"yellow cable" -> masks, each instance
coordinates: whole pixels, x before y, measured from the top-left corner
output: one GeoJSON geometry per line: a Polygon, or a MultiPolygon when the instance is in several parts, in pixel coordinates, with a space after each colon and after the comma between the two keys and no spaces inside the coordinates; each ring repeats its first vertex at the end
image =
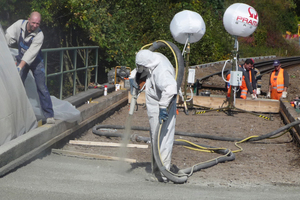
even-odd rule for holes
{"type": "Polygon", "coordinates": [[[184,147],[189,149],[198,150],[196,151],[201,151],[203,150],[205,152],[215,152],[217,150],[226,150],[226,148],[210,148],[201,146],[186,140],[181,139],[177,139],[176,141],[180,141],[185,142],[194,146],[196,147],[198,148],[196,148],[185,146],[184,147]]]}
{"type": "Polygon", "coordinates": [[[149,43],[151,44],[144,45],[141,49],[143,49],[149,46],[153,45],[153,43],[149,43]]]}
{"type": "Polygon", "coordinates": [[[162,40],[158,40],[158,42],[163,42],[164,43],[169,47],[173,54],[174,55],[175,63],[176,69],[175,67],[176,71],[175,80],[177,80],[178,70],[178,66],[177,57],[174,51],[171,47],[166,41],[162,40]]]}
{"type": "Polygon", "coordinates": [[[259,136],[254,135],[256,136],[251,136],[244,139],[235,143],[235,146],[239,148],[239,150],[231,151],[234,153],[240,152],[243,151],[243,148],[238,145],[239,144],[249,140],[249,139],[259,137],[259,136]]]}

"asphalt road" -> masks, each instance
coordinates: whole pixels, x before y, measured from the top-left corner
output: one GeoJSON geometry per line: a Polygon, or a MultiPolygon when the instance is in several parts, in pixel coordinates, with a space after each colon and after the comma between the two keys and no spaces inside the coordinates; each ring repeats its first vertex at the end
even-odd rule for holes
{"type": "Polygon", "coordinates": [[[214,200],[225,199],[270,200],[283,199],[298,200],[300,195],[300,188],[291,186],[250,187],[246,188],[220,187],[211,186],[196,182],[183,184],[164,183],[152,182],[145,180],[150,174],[150,163],[143,163],[138,166],[133,167],[129,164],[122,163],[114,161],[96,160],[87,159],[63,156],[61,155],[51,154],[34,160],[1,178],[0,179],[0,189],[1,199],[6,200],[58,200],[109,199],[170,199],[174,200],[181,199],[201,199],[214,200]]]}

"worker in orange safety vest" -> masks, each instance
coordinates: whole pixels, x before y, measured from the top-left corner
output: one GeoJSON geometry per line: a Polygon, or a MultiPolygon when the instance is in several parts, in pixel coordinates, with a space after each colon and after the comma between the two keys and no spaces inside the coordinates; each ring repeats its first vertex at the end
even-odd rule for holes
{"type": "MultiPolygon", "coordinates": [[[[246,99],[247,97],[247,95],[248,91],[251,95],[251,99],[256,99],[257,98],[256,93],[256,84],[255,73],[253,67],[253,60],[251,59],[246,59],[245,63],[243,65],[239,65],[238,70],[243,72],[242,83],[237,93],[237,97],[240,98],[246,99]]],[[[227,85],[228,93],[227,91],[227,95],[228,99],[230,97],[231,87],[229,83],[227,85]]],[[[230,79],[230,71],[229,71],[226,77],[227,81],[231,80],[230,79]]]]}
{"type": "Polygon", "coordinates": [[[267,95],[267,98],[275,99],[279,100],[281,98],[286,98],[287,96],[287,90],[289,83],[289,76],[287,72],[282,68],[279,60],[275,60],[273,64],[274,68],[274,71],[271,73],[269,81],[269,91],[267,95]]]}

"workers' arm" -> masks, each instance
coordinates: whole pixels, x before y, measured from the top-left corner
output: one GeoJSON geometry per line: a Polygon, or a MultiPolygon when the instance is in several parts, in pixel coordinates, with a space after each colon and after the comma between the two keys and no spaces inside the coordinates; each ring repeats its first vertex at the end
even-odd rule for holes
{"type": "Polygon", "coordinates": [[[23,20],[19,20],[17,21],[9,27],[7,29],[5,33],[5,35],[6,41],[9,47],[10,47],[17,42],[18,42],[19,36],[20,36],[21,28],[20,29],[23,20]]]}
{"type": "Polygon", "coordinates": [[[174,77],[175,77],[175,74],[171,72],[173,71],[167,70],[163,71],[163,73],[159,73],[158,76],[154,76],[156,85],[161,92],[161,97],[159,101],[159,107],[162,108],[167,108],[172,99],[177,93],[177,83],[174,77]]]}
{"type": "Polygon", "coordinates": [[[253,95],[253,88],[250,82],[249,77],[249,73],[251,73],[251,71],[246,72],[248,71],[244,71],[243,73],[245,77],[245,80],[247,88],[251,95],[252,93],[253,95]]]}
{"type": "Polygon", "coordinates": [[[253,90],[256,90],[257,86],[256,87],[257,83],[256,78],[256,74],[253,68],[251,71],[252,75],[251,73],[252,77],[252,84],[253,90]]]}
{"type": "Polygon", "coordinates": [[[287,91],[287,89],[289,85],[289,76],[286,70],[284,70],[284,91],[287,91]]]}
{"type": "Polygon", "coordinates": [[[22,60],[21,61],[18,66],[21,70],[26,64],[26,62],[22,60]]]}

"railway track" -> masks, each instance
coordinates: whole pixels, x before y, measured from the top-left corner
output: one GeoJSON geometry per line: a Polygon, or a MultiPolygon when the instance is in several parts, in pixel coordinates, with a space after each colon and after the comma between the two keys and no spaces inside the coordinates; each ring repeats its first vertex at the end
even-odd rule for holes
{"type": "MultiPolygon", "coordinates": [[[[273,66],[273,61],[276,60],[280,60],[281,64],[281,67],[284,68],[292,67],[300,64],[300,57],[298,56],[294,57],[291,57],[278,59],[274,59],[266,61],[260,62],[255,63],[255,68],[257,68],[262,76],[266,74],[268,74],[273,71],[274,67],[273,66]]],[[[196,80],[197,90],[198,88],[198,90],[206,88],[205,89],[217,90],[226,91],[225,85],[223,84],[222,86],[210,85],[205,82],[210,78],[214,76],[220,76],[222,75],[222,71],[217,71],[219,72],[216,72],[200,78],[196,80]]],[[[224,75],[230,70],[228,69],[226,70],[224,70],[224,75]]]]}

